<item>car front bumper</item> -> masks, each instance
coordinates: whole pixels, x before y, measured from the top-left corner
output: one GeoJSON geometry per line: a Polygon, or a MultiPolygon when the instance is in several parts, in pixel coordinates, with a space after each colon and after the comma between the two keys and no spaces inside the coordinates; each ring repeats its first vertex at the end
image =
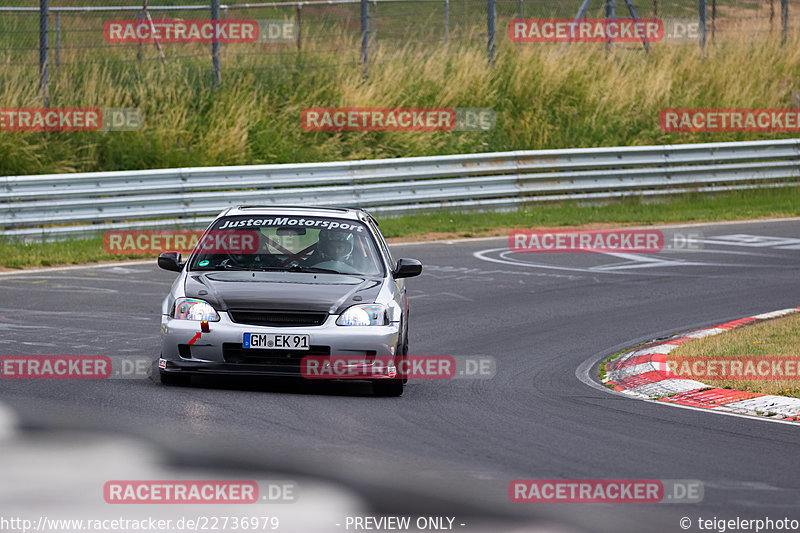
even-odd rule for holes
{"type": "MultiPolygon", "coordinates": [[[[162,351],[159,363],[160,372],[170,373],[252,375],[283,377],[302,377],[300,362],[303,357],[328,358],[333,361],[337,358],[346,358],[348,362],[362,361],[368,365],[375,358],[380,358],[379,369],[384,371],[387,367],[386,360],[394,360],[400,340],[399,322],[383,326],[339,326],[335,324],[338,315],[330,315],[321,326],[287,327],[257,326],[232,322],[227,312],[219,312],[220,318],[219,322],[209,322],[209,332],[201,332],[201,323],[197,321],[175,319],[162,315],[162,351]],[[310,350],[260,350],[243,348],[243,337],[245,333],[309,335],[310,350]]],[[[385,372],[369,373],[369,379],[392,379],[385,372]]]]}

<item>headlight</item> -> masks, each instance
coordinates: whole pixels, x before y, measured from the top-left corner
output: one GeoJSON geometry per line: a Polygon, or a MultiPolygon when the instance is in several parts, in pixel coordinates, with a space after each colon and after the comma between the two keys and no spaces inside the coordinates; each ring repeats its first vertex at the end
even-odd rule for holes
{"type": "Polygon", "coordinates": [[[179,319],[202,321],[219,321],[220,318],[213,306],[204,300],[189,298],[178,298],[175,303],[172,318],[179,319]]]}
{"type": "Polygon", "coordinates": [[[385,325],[389,324],[388,310],[383,304],[359,304],[351,307],[345,310],[337,320],[336,324],[342,326],[364,326],[385,325]]]}

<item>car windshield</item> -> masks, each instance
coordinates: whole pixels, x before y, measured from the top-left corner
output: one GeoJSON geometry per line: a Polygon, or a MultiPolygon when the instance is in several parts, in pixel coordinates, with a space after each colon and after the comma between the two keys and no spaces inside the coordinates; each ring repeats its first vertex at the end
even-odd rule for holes
{"type": "Polygon", "coordinates": [[[356,221],[330,218],[268,215],[223,217],[216,221],[195,246],[190,262],[190,270],[197,271],[228,270],[305,272],[375,276],[384,275],[383,265],[378,251],[366,225],[356,221]]]}

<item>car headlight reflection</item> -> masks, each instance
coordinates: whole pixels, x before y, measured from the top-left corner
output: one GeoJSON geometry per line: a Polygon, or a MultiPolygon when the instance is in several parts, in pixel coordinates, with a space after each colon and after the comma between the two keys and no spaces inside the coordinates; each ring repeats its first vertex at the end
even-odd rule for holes
{"type": "Polygon", "coordinates": [[[190,298],[178,298],[175,303],[174,309],[171,318],[180,319],[202,321],[219,321],[220,317],[212,305],[203,300],[190,298]]]}
{"type": "Polygon", "coordinates": [[[337,325],[344,326],[381,326],[389,324],[388,310],[383,304],[362,304],[350,307],[343,312],[336,322],[337,325]]]}

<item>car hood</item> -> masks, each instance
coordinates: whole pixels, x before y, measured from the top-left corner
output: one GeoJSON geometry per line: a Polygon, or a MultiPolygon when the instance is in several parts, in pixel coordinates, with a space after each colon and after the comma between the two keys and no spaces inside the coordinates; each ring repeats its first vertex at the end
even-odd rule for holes
{"type": "Polygon", "coordinates": [[[226,272],[215,271],[207,273],[188,272],[183,290],[187,297],[206,300],[219,310],[238,309],[263,309],[325,312],[331,314],[339,314],[348,307],[355,304],[375,302],[382,283],[381,279],[349,275],[300,273],[296,272],[246,272],[242,271],[226,272]]]}

